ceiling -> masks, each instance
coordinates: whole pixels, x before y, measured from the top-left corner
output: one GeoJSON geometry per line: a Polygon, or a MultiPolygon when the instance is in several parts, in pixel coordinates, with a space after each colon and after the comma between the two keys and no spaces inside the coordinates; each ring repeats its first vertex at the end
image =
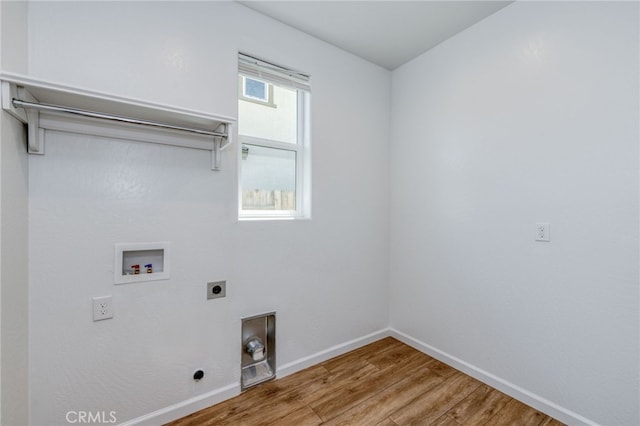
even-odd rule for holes
{"type": "Polygon", "coordinates": [[[428,0],[416,1],[328,1],[306,0],[288,1],[255,1],[239,0],[239,2],[252,9],[390,70],[394,69],[511,3],[503,0],[495,1],[474,0],[470,1],[432,1],[428,0]]]}

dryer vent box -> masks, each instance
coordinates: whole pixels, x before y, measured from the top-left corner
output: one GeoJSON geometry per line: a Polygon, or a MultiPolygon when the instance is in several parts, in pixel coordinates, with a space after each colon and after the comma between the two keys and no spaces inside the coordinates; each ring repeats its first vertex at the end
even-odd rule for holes
{"type": "Polygon", "coordinates": [[[256,385],[275,378],[276,366],[276,336],[275,331],[276,321],[275,312],[265,314],[242,319],[241,375],[241,389],[244,390],[256,385]]]}

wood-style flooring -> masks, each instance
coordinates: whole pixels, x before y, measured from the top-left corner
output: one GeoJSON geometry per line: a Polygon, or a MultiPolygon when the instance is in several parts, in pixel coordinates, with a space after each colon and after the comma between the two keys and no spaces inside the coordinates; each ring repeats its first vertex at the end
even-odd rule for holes
{"type": "Polygon", "coordinates": [[[383,426],[422,425],[445,426],[478,425],[556,426],[562,423],[392,338],[385,338],[368,345],[283,378],[259,385],[233,398],[170,423],[171,426],[201,425],[244,425],[248,426],[269,425],[287,426],[344,425],[383,426]]]}

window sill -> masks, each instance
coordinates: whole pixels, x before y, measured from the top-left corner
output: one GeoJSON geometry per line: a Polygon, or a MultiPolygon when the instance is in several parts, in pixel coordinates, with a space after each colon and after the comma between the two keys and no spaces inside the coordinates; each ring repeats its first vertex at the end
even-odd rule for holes
{"type": "Polygon", "coordinates": [[[291,221],[310,220],[311,218],[310,216],[300,215],[295,216],[293,215],[243,215],[238,217],[239,222],[264,221],[291,221]]]}

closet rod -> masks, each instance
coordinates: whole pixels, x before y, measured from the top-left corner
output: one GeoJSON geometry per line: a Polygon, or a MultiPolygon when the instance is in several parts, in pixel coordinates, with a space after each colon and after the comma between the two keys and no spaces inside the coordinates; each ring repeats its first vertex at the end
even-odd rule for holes
{"type": "Polygon", "coordinates": [[[88,117],[148,126],[173,130],[183,131],[198,134],[226,138],[227,133],[205,130],[197,129],[140,119],[136,119],[103,113],[95,112],[49,104],[29,102],[15,98],[13,98],[12,103],[14,107],[18,108],[32,109],[41,111],[58,112],[66,113],[88,117]]]}

